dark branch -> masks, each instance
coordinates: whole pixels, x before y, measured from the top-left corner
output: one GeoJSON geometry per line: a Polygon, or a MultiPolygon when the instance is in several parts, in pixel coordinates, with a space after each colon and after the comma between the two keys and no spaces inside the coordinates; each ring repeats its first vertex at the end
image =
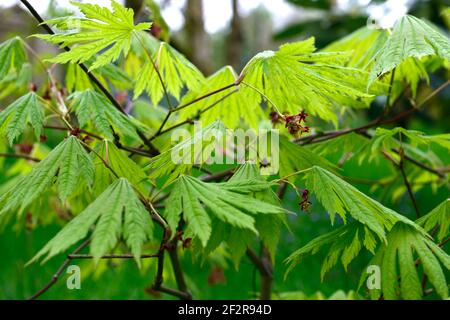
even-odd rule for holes
{"type": "MultiPolygon", "coordinates": [[[[67,257],[49,282],[41,289],[37,291],[34,295],[29,298],[29,300],[34,300],[41,296],[43,294],[53,286],[57,281],[68,265],[72,259],[68,257],[67,257]]],[[[73,254],[77,254],[90,243],[91,239],[87,239],[78,247],[71,253],[73,254]]]]}
{"type": "Polygon", "coordinates": [[[25,159],[31,161],[38,162],[42,161],[39,159],[28,155],[22,154],[4,153],[0,153],[0,157],[13,158],[20,158],[25,159]]]}

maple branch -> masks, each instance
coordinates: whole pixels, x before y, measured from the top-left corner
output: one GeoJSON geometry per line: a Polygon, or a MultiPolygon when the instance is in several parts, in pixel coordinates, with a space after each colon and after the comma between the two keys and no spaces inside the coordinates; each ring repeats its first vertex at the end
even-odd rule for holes
{"type": "Polygon", "coordinates": [[[191,300],[192,298],[191,294],[189,293],[187,285],[184,276],[180,261],[178,255],[176,242],[175,242],[173,247],[172,247],[168,249],[169,255],[172,265],[173,270],[178,287],[179,290],[184,293],[187,298],[187,300],[191,300]]]}
{"type": "MultiPolygon", "coordinates": [[[[135,258],[133,254],[108,254],[100,257],[100,259],[133,259],[135,258]]],[[[83,259],[81,260],[88,259],[93,259],[93,256],[90,254],[70,254],[67,256],[71,259],[83,259]]],[[[160,256],[157,254],[143,254],[138,258],[143,259],[156,258],[160,256]]]]}
{"type": "MultiPolygon", "coordinates": [[[[169,109],[163,121],[157,131],[148,141],[152,141],[163,134],[184,124],[191,123],[193,119],[188,119],[184,121],[184,123],[177,124],[172,127],[168,129],[164,130],[164,128],[172,114],[194,104],[207,98],[215,95],[233,87],[239,85],[236,83],[234,83],[218,89],[208,93],[185,104],[173,109],[169,109]]],[[[238,88],[230,92],[203,110],[199,111],[198,116],[209,110],[236,92],[238,88]]]]}
{"type": "MultiPolygon", "coordinates": [[[[237,89],[228,93],[204,109],[199,111],[196,115],[195,118],[199,117],[204,113],[208,111],[222,102],[226,99],[233,94],[237,92],[237,89]]],[[[183,125],[188,124],[193,124],[195,119],[189,118],[160,132],[158,135],[153,136],[150,140],[154,139],[158,136],[160,136],[166,133],[183,125]]]]}
{"type": "MultiPolygon", "coordinates": [[[[70,262],[71,262],[72,258],[68,257],[71,255],[69,255],[61,265],[53,276],[51,280],[42,288],[29,298],[28,300],[34,300],[41,296],[43,294],[53,286],[57,281],[70,262]]],[[[87,239],[81,244],[71,253],[72,255],[77,254],[90,243],[91,239],[87,239]]]]}
{"type": "Polygon", "coordinates": [[[182,276],[181,266],[176,258],[176,265],[172,259],[172,263],[177,281],[180,290],[171,289],[163,286],[163,278],[165,250],[167,250],[171,245],[169,242],[171,233],[169,229],[165,229],[163,238],[161,241],[160,247],[158,253],[157,271],[152,287],[153,290],[158,291],[169,294],[184,300],[191,300],[192,298],[191,294],[187,291],[187,287],[183,277],[182,279],[182,283],[178,283],[180,275],[182,276]]]}
{"type": "MultiPolygon", "coordinates": [[[[84,63],[78,63],[79,67],[86,73],[89,78],[106,97],[119,112],[126,114],[119,102],[117,101],[109,91],[88,68],[84,63]]],[[[40,26],[50,35],[54,35],[55,33],[52,29],[42,18],[39,14],[30,3],[26,0],[20,0],[25,7],[27,8],[34,18],[38,21],[40,26]]],[[[142,140],[147,147],[155,154],[159,154],[159,151],[156,149],[139,129],[136,130],[138,135],[142,140]]],[[[71,50],[67,45],[62,48],[67,52],[71,50]]]]}
{"type": "Polygon", "coordinates": [[[196,103],[205,99],[212,96],[222,92],[226,90],[237,86],[236,82],[228,85],[218,89],[210,92],[199,97],[193,100],[175,108],[174,110],[173,108],[173,112],[176,112],[181,110],[196,103]]]}
{"type": "MultiPolygon", "coordinates": [[[[401,174],[408,193],[416,213],[416,218],[420,218],[421,214],[415,197],[413,191],[406,174],[404,167],[404,156],[401,156],[400,163],[396,166],[398,167],[401,174]]],[[[404,155],[403,151],[402,150],[399,154],[404,155]]]]}
{"type": "Polygon", "coordinates": [[[42,161],[40,159],[27,155],[23,154],[9,153],[0,153],[0,157],[3,157],[8,158],[6,157],[13,158],[20,158],[25,159],[31,161],[38,162],[42,161]]]}
{"type": "MultiPolygon", "coordinates": [[[[51,125],[46,125],[42,126],[46,129],[49,129],[61,131],[69,131],[69,128],[61,126],[51,125]]],[[[86,134],[87,135],[98,140],[104,140],[104,138],[98,135],[88,131],[81,129],[79,129],[80,133],[86,134]]]]}
{"type": "Polygon", "coordinates": [[[246,253],[251,262],[255,265],[259,272],[261,276],[261,287],[260,300],[269,300],[271,297],[271,293],[273,277],[273,268],[270,256],[270,254],[265,246],[263,246],[262,251],[262,256],[257,255],[251,248],[247,248],[246,253]]]}

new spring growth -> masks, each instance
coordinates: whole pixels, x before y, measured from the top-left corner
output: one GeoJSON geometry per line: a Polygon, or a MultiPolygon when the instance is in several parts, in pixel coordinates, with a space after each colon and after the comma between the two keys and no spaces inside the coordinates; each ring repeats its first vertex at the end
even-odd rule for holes
{"type": "Polygon", "coordinates": [[[270,114],[271,121],[274,126],[279,123],[280,124],[283,120],[285,124],[285,128],[287,128],[290,134],[297,136],[296,135],[310,132],[310,128],[305,125],[308,115],[303,109],[299,114],[293,115],[283,114],[283,115],[273,110],[270,114]]]}

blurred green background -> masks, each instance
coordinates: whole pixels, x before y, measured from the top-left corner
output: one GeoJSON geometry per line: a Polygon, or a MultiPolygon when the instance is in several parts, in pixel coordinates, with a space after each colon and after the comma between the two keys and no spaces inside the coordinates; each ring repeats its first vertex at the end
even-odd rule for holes
{"type": "MultiPolygon", "coordinates": [[[[449,28],[449,19],[440,13],[445,7],[445,0],[416,1],[351,1],[326,0],[304,1],[300,0],[274,1],[284,8],[285,14],[280,14],[269,0],[258,1],[260,5],[244,10],[246,0],[200,0],[175,1],[165,0],[160,2],[163,14],[170,26],[170,14],[178,10],[184,22],[171,34],[171,43],[198,65],[205,74],[210,74],[225,64],[233,65],[238,71],[257,52],[276,47],[281,43],[316,36],[316,45],[320,48],[380,17],[393,17],[406,11],[419,17],[428,19],[443,29],[449,28]],[[225,27],[211,31],[207,26],[210,5],[204,2],[226,2],[231,11],[225,22],[225,27]]],[[[274,298],[284,298],[288,292],[294,293],[289,297],[302,298],[309,297],[320,291],[325,298],[340,290],[346,292],[356,290],[359,278],[369,258],[363,254],[354,261],[346,273],[340,266],[333,269],[321,283],[320,278],[321,263],[324,255],[320,253],[305,260],[284,280],[285,267],[282,261],[294,251],[315,237],[332,230],[327,214],[313,199],[312,213],[305,213],[299,210],[297,195],[290,189],[284,199],[285,206],[298,215],[289,219],[291,232],[285,230],[281,239],[275,265],[274,298]]],[[[64,225],[62,221],[53,220],[32,228],[24,228],[25,221],[8,224],[0,234],[0,299],[23,299],[29,297],[49,281],[65,257],[55,258],[43,265],[34,264],[24,268],[24,264],[64,225]]],[[[170,297],[154,293],[149,289],[155,274],[155,261],[147,260],[139,271],[134,261],[102,261],[96,270],[89,261],[71,261],[81,267],[82,277],[81,290],[68,290],[66,286],[67,273],[63,273],[56,285],[43,295],[42,299],[154,299],[170,297]]],[[[259,289],[259,275],[248,259],[244,257],[238,270],[221,256],[213,256],[202,264],[195,262],[187,249],[182,258],[186,276],[191,289],[196,299],[246,299],[255,297],[259,289]]],[[[385,205],[412,218],[414,214],[408,197],[404,192],[398,197],[392,199],[392,188],[373,188],[373,183],[392,176],[392,167],[385,161],[369,165],[366,161],[359,165],[357,159],[352,159],[343,166],[343,176],[358,178],[352,183],[359,189],[385,205]]],[[[450,116],[450,93],[447,89],[430,102],[425,110],[397,124],[410,129],[420,130],[429,134],[449,132],[450,116]]],[[[35,22],[22,7],[13,5],[1,9],[0,41],[14,35],[26,36],[40,31],[35,22]]],[[[426,213],[444,200],[450,194],[445,187],[434,190],[426,184],[416,194],[421,212],[426,213]]],[[[351,127],[363,124],[376,117],[383,103],[379,101],[369,110],[364,110],[347,117],[346,124],[351,127]]],[[[63,1],[50,1],[50,7],[42,14],[47,18],[64,15],[67,10],[63,1]]],[[[448,74],[442,71],[431,75],[430,86],[435,88],[448,78],[448,74]]],[[[136,19],[144,19],[149,13],[139,9],[143,1],[130,1],[125,3],[139,12],[136,19]]],[[[7,180],[4,173],[16,162],[8,158],[0,172],[0,184],[7,180]]],[[[51,48],[36,40],[28,40],[40,52],[56,52],[51,48]]],[[[448,162],[444,165],[449,165],[450,157],[444,150],[436,149],[435,153],[448,162]]],[[[176,285],[168,267],[166,277],[168,286],[176,285]]],[[[419,90],[418,96],[426,96],[431,90],[423,85],[419,90]]],[[[330,158],[337,163],[343,154],[335,154],[330,158]]],[[[376,23],[389,24],[391,18],[376,23]]],[[[399,113],[408,107],[399,105],[399,113]]],[[[164,27],[162,20],[158,20],[163,31],[164,27]]],[[[36,76],[35,82],[43,81],[36,76]]]]}

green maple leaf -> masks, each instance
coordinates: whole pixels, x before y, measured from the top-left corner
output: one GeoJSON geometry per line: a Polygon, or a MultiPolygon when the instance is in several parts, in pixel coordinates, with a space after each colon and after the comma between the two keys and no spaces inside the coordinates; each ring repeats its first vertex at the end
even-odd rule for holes
{"type": "Polygon", "coordinates": [[[113,249],[121,236],[124,238],[126,244],[130,249],[139,267],[140,265],[140,258],[143,244],[148,240],[153,238],[153,224],[149,214],[130,184],[125,178],[120,178],[112,184],[82,212],[72,220],[52,239],[37,253],[29,263],[31,263],[46,255],[44,262],[56,255],[66,250],[79,241],[87,236],[92,226],[95,225],[90,246],[90,250],[96,264],[102,256],[113,249]]]}
{"type": "MultiPolygon", "coordinates": [[[[212,218],[212,229],[211,236],[206,247],[205,246],[204,251],[207,255],[217,248],[221,243],[225,243],[234,262],[237,267],[240,260],[245,253],[248,247],[257,242],[258,238],[254,234],[250,233],[246,229],[234,228],[231,225],[227,224],[216,218],[212,218]]],[[[228,181],[236,185],[231,187],[228,183],[223,183],[218,185],[225,186],[229,190],[246,193],[253,189],[256,191],[250,194],[256,199],[269,204],[280,206],[280,202],[276,195],[261,175],[256,165],[247,163],[240,167],[228,181]]],[[[282,225],[287,225],[286,214],[259,214],[254,217],[255,221],[255,227],[258,232],[259,238],[268,249],[273,259],[274,258],[281,234],[282,225]]]]}
{"type": "Polygon", "coordinates": [[[235,182],[230,182],[218,184],[210,183],[205,183],[195,178],[183,175],[176,180],[170,196],[166,202],[166,209],[164,215],[171,229],[176,230],[180,219],[183,218],[187,223],[186,236],[195,237],[199,239],[203,248],[207,245],[212,233],[212,219],[217,219],[221,222],[231,226],[235,228],[242,229],[258,234],[255,225],[255,220],[254,216],[258,214],[282,214],[286,211],[278,206],[255,199],[247,194],[253,192],[265,190],[271,186],[266,182],[253,180],[244,182],[242,180],[235,182]]]}
{"type": "Polygon", "coordinates": [[[277,107],[281,113],[285,112],[295,114],[304,109],[310,114],[336,123],[337,119],[336,113],[345,106],[358,107],[368,107],[374,96],[364,93],[366,80],[368,75],[363,71],[353,68],[342,67],[343,62],[350,58],[350,54],[345,52],[323,52],[315,53],[314,37],[304,41],[283,45],[277,52],[271,51],[266,51],[256,55],[247,65],[239,77],[258,91],[243,85],[241,89],[245,91],[245,99],[242,103],[253,105],[259,105],[263,99],[260,93],[264,93],[277,107]]]}
{"type": "Polygon", "coordinates": [[[22,39],[18,37],[15,37],[0,44],[0,79],[3,79],[9,75],[12,71],[19,74],[27,59],[27,55],[22,42],[22,39]]]}
{"type": "Polygon", "coordinates": [[[110,140],[114,140],[113,130],[122,135],[138,140],[140,139],[136,131],[138,129],[143,129],[146,127],[130,116],[122,113],[115,108],[105,96],[90,89],[83,91],[74,93],[69,97],[72,99],[71,108],[75,111],[81,128],[86,128],[90,125],[110,140]]]}
{"type": "Polygon", "coordinates": [[[427,22],[406,14],[395,25],[392,33],[383,47],[375,57],[375,63],[371,71],[369,81],[369,87],[377,77],[380,77],[398,66],[403,62],[410,58],[415,58],[419,59],[426,56],[437,56],[443,59],[450,59],[450,43],[449,39],[438,31],[438,29],[427,22]]]}
{"type": "Polygon", "coordinates": [[[147,176],[139,165],[137,164],[123,152],[117,148],[114,144],[106,140],[100,143],[95,149],[99,156],[107,162],[110,168],[106,167],[101,159],[96,155],[92,155],[95,168],[95,180],[93,186],[95,193],[100,193],[106,189],[111,183],[118,178],[111,172],[113,171],[120,178],[126,178],[132,186],[144,194],[146,191],[145,183],[148,179],[147,176]]]}
{"type": "MultiPolygon", "coordinates": [[[[202,73],[187,59],[180,53],[165,42],[158,43],[155,39],[148,35],[143,35],[144,49],[148,51],[152,58],[161,76],[163,82],[167,90],[176,100],[180,100],[182,89],[185,88],[196,90],[200,87],[204,80],[202,73]]],[[[158,105],[164,95],[164,88],[152,62],[150,61],[148,56],[144,55],[145,62],[143,66],[141,65],[137,76],[134,94],[135,99],[139,97],[144,91],[148,94],[154,106],[158,105]]]]}
{"type": "Polygon", "coordinates": [[[53,63],[83,63],[95,57],[93,64],[89,68],[90,71],[106,65],[118,59],[121,54],[126,55],[129,51],[131,46],[132,38],[137,32],[147,30],[151,27],[151,23],[140,23],[134,26],[134,13],[132,9],[125,8],[114,0],[111,0],[112,12],[107,8],[92,4],[85,4],[77,2],[71,2],[71,4],[78,7],[85,16],[82,18],[65,18],[62,20],[51,20],[47,23],[53,23],[62,29],[70,29],[70,26],[77,26],[80,30],[54,35],[36,35],[34,36],[62,47],[75,45],[70,51],[62,53],[55,57],[47,60],[53,63]]]}
{"type": "Polygon", "coordinates": [[[21,179],[0,197],[0,215],[9,211],[13,211],[17,210],[21,212],[32,202],[37,199],[40,195],[56,183],[59,196],[62,200],[66,200],[80,184],[88,185],[92,184],[94,173],[94,167],[91,158],[79,141],[76,137],[70,136],[51,151],[46,158],[33,167],[30,173],[21,179]]]}
{"type": "Polygon", "coordinates": [[[312,240],[302,247],[294,252],[284,261],[289,265],[285,275],[286,276],[306,257],[310,255],[315,255],[325,247],[328,247],[328,252],[323,261],[320,274],[322,281],[325,276],[340,260],[345,270],[347,270],[348,266],[358,255],[363,247],[373,253],[376,248],[377,244],[376,234],[362,224],[354,223],[350,223],[318,237],[312,240]]]}
{"type": "MultiPolygon", "coordinates": [[[[237,88],[229,88],[229,89],[208,98],[202,100],[186,108],[182,109],[179,113],[181,119],[195,118],[200,111],[208,110],[202,113],[201,118],[202,122],[207,125],[219,119],[229,128],[237,128],[242,121],[248,124],[253,128],[257,127],[259,120],[264,118],[264,111],[257,105],[252,105],[242,101],[243,97],[238,91],[231,95],[229,94],[237,88]],[[222,99],[221,103],[215,103],[222,99]]],[[[203,85],[197,90],[191,90],[184,96],[180,102],[181,105],[188,103],[204,95],[234,83],[238,77],[231,65],[221,69],[206,79],[203,85]]]]}
{"type": "Polygon", "coordinates": [[[27,124],[31,124],[34,130],[36,136],[38,139],[42,131],[44,119],[44,107],[38,95],[34,92],[30,92],[15,101],[4,110],[0,112],[0,136],[5,136],[8,140],[9,144],[12,145],[15,139],[19,137],[25,130],[27,124]]]}
{"type": "Polygon", "coordinates": [[[388,208],[364,194],[348,183],[332,173],[320,167],[315,166],[305,173],[305,180],[306,187],[314,192],[318,200],[328,212],[333,224],[336,212],[343,220],[345,224],[347,221],[347,212],[355,220],[364,225],[376,234],[381,241],[386,241],[386,231],[390,230],[397,221],[402,221],[408,224],[412,224],[412,222],[403,216],[388,208]]]}
{"type": "Polygon", "coordinates": [[[222,142],[222,138],[226,135],[226,129],[221,122],[217,121],[196,132],[169,150],[164,152],[152,159],[151,163],[145,168],[150,170],[150,178],[153,179],[169,176],[166,184],[168,184],[182,174],[189,172],[192,168],[194,164],[202,165],[212,156],[214,149],[210,147],[222,142]]]}
{"type": "Polygon", "coordinates": [[[450,199],[446,199],[445,201],[440,204],[430,212],[416,221],[416,223],[424,228],[425,230],[429,232],[433,230],[438,226],[440,231],[436,234],[439,241],[443,241],[446,236],[449,235],[450,227],[450,199]]]}
{"type": "MultiPolygon", "coordinates": [[[[368,265],[378,265],[381,269],[381,290],[372,290],[371,294],[372,298],[378,299],[382,293],[384,298],[390,300],[399,298],[417,300],[422,298],[423,294],[419,273],[416,264],[418,258],[429,281],[439,295],[445,300],[448,296],[448,289],[444,271],[441,264],[450,271],[450,257],[438,246],[432,241],[426,233],[411,225],[402,222],[398,222],[389,233],[387,239],[387,243],[381,246],[372,260],[368,265]]],[[[364,272],[360,282],[360,287],[368,275],[364,272]]]]}

